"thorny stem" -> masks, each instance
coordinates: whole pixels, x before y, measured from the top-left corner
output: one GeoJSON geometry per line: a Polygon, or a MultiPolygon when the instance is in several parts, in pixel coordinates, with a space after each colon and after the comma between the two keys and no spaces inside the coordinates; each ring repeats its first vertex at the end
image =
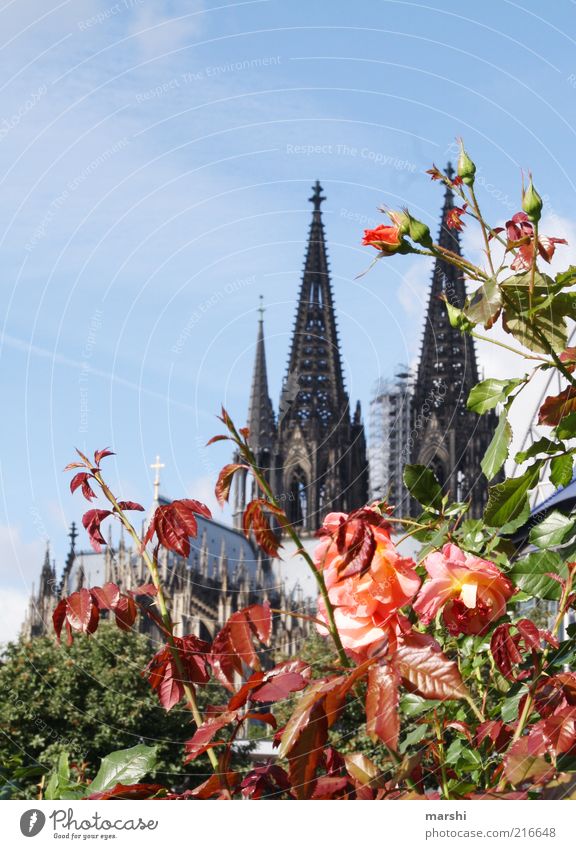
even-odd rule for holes
{"type": "MultiPolygon", "coordinates": [[[[157,593],[156,598],[160,612],[161,618],[167,632],[168,645],[188,703],[197,727],[203,725],[203,719],[199,708],[194,690],[185,679],[185,672],[174,640],[172,620],[168,608],[156,562],[142,546],[140,538],[129,520],[120,507],[115,497],[102,478],[100,472],[96,472],[94,476],[98,482],[104,495],[113,506],[115,511],[123,525],[132,538],[138,549],[142,549],[142,556],[147,566],[157,593]]],[[[213,750],[209,749],[207,753],[214,771],[218,770],[218,759],[213,750]]]]}

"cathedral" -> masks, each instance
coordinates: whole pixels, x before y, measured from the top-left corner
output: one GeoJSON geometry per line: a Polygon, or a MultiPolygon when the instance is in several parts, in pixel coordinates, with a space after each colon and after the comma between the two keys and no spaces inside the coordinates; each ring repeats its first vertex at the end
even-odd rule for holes
{"type": "MultiPolygon", "coordinates": [[[[348,511],[367,502],[368,474],[365,439],[359,402],[352,413],[345,388],[321,208],[323,188],[316,182],[311,199],[313,210],[288,365],[277,416],[269,396],[262,309],[259,317],[257,343],[248,414],[251,446],[292,523],[310,539],[326,513],[335,510],[348,511]]],[[[247,480],[238,475],[234,499],[234,528],[198,515],[198,533],[187,559],[163,549],[160,554],[161,573],[178,634],[192,633],[209,640],[235,610],[268,599],[272,607],[307,614],[313,613],[312,592],[304,593],[298,580],[287,587],[276,562],[267,558],[241,530],[241,518],[246,499],[247,480]]],[[[51,632],[51,615],[59,599],[81,588],[97,586],[112,580],[127,591],[149,580],[141,554],[126,544],[122,535],[115,545],[112,539],[101,554],[76,549],[77,531],[72,525],[68,556],[60,580],[47,550],[37,593],[33,588],[23,632],[28,638],[51,632]]],[[[308,621],[297,616],[274,617],[274,649],[292,656],[309,632],[308,621]]],[[[159,494],[159,464],[157,460],[153,509],[169,502],[159,494]]],[[[156,637],[145,617],[138,618],[138,627],[156,637]]]]}
{"type": "MultiPolygon", "coordinates": [[[[276,413],[269,392],[262,307],[259,314],[256,349],[247,420],[251,448],[272,489],[309,548],[324,516],[331,511],[349,512],[369,501],[366,439],[359,401],[352,409],[345,385],[321,207],[325,199],[318,181],[311,196],[312,214],[287,367],[276,413]]],[[[480,516],[486,499],[486,485],[480,474],[480,463],[496,424],[493,413],[479,417],[465,408],[469,391],[479,378],[473,339],[450,326],[443,298],[461,308],[466,296],[464,277],[457,269],[439,261],[434,268],[417,375],[413,384],[402,383],[402,404],[391,404],[391,392],[380,391],[379,408],[388,419],[402,417],[407,421],[379,430],[389,475],[383,467],[378,486],[369,495],[378,499],[396,491],[399,505],[402,498],[402,465],[412,461],[432,468],[452,500],[471,501],[471,515],[480,516]],[[395,491],[390,483],[394,474],[398,479],[395,491]]],[[[187,559],[162,549],[160,567],[178,634],[192,633],[209,640],[234,611],[268,598],[274,608],[309,614],[313,610],[314,582],[306,569],[299,573],[288,546],[284,551],[289,585],[284,579],[281,564],[266,557],[241,530],[242,515],[248,499],[255,496],[243,471],[234,476],[233,527],[198,515],[199,531],[187,559]]],[[[51,632],[51,616],[59,598],[79,589],[113,581],[126,591],[148,580],[143,558],[120,537],[116,544],[111,540],[102,554],[76,550],[77,533],[73,524],[68,555],[60,580],[47,551],[37,592],[33,591],[22,632],[29,637],[51,632]]],[[[310,629],[305,619],[285,615],[274,619],[274,645],[281,653],[294,654],[310,629]]],[[[460,254],[459,233],[445,228],[446,215],[455,203],[452,191],[447,186],[439,238],[440,244],[460,254]]],[[[159,494],[158,460],[153,505],[170,503],[159,494]]],[[[150,623],[141,616],[138,626],[145,632],[150,623]]]]}

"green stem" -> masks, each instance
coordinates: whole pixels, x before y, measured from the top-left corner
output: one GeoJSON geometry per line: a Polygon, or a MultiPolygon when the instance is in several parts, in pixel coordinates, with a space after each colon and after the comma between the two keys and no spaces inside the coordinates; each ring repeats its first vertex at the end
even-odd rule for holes
{"type": "Polygon", "coordinates": [[[484,341],[502,348],[521,356],[525,359],[535,360],[549,365],[553,365],[544,357],[533,354],[529,354],[521,350],[495,339],[484,336],[474,331],[469,331],[469,335],[481,341],[484,341]]]}
{"type": "Polygon", "coordinates": [[[487,230],[487,226],[483,220],[473,186],[470,186],[470,194],[474,209],[477,215],[477,220],[479,221],[484,241],[487,257],[489,264],[492,277],[495,278],[495,271],[491,254],[487,230]]]}
{"type": "MultiPolygon", "coordinates": [[[[160,612],[161,618],[168,634],[168,645],[190,709],[197,727],[203,725],[203,719],[199,708],[194,690],[185,679],[185,673],[178,650],[175,643],[173,631],[173,624],[166,601],[156,561],[143,548],[142,555],[149,571],[154,586],[157,592],[156,598],[160,612]]],[[[98,472],[96,472],[95,477],[108,501],[113,505],[115,511],[123,525],[132,538],[138,550],[142,549],[142,544],[139,536],[129,520],[120,507],[115,497],[98,472]]],[[[218,759],[213,750],[209,749],[207,753],[214,770],[218,770],[218,759]]]]}
{"type": "Polygon", "coordinates": [[[441,775],[442,791],[442,795],[445,800],[449,800],[450,798],[446,768],[445,763],[445,750],[441,727],[437,716],[437,712],[434,710],[434,724],[437,738],[439,759],[441,775]]]}

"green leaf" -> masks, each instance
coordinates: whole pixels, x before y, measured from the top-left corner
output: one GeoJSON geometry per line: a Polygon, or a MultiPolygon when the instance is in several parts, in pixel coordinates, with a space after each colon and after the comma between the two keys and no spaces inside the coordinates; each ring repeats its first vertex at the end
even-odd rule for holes
{"type": "Polygon", "coordinates": [[[462,310],[450,303],[444,295],[441,299],[444,300],[450,324],[453,328],[460,330],[462,332],[466,332],[471,330],[475,327],[468,319],[462,310]]]}
{"type": "Polygon", "coordinates": [[[117,783],[128,784],[136,783],[153,770],[157,761],[157,747],[151,747],[140,744],[131,748],[116,751],[104,757],[97,774],[87,791],[87,795],[112,789],[117,783]]]}
{"type": "Polygon", "coordinates": [[[466,317],[474,324],[481,324],[487,329],[493,326],[499,315],[502,305],[502,298],[500,290],[496,281],[492,278],[481,286],[467,299],[467,303],[464,310],[466,317]]]}
{"type": "Polygon", "coordinates": [[[432,470],[422,465],[412,464],[405,465],[403,476],[405,485],[411,494],[422,506],[436,510],[440,509],[442,497],[442,489],[432,470]]]}
{"type": "Polygon", "coordinates": [[[550,277],[536,273],[536,284],[531,294],[529,290],[531,273],[515,275],[502,283],[504,305],[503,320],[504,329],[531,350],[540,353],[549,353],[548,345],[557,352],[565,349],[567,342],[567,329],[564,316],[570,314],[571,306],[561,300],[562,296],[554,296],[555,286],[550,277]]]}
{"type": "Polygon", "coordinates": [[[571,265],[567,270],[556,275],[555,280],[557,286],[564,288],[564,287],[568,288],[576,284],[576,266],[571,265]]]}
{"type": "Polygon", "coordinates": [[[539,549],[550,548],[560,544],[566,540],[576,525],[575,521],[567,517],[555,509],[530,531],[529,538],[530,542],[539,549]]]}
{"type": "Polygon", "coordinates": [[[576,412],[572,412],[562,418],[562,419],[555,429],[556,434],[559,439],[568,439],[576,437],[576,412]]]}
{"type": "Polygon", "coordinates": [[[499,423],[495,431],[492,439],[481,462],[481,468],[487,479],[490,480],[498,473],[508,456],[509,448],[512,438],[512,430],[507,418],[506,411],[503,411],[499,418],[499,423]]]}
{"type": "Polygon", "coordinates": [[[560,599],[561,587],[557,582],[545,573],[555,573],[565,578],[567,574],[566,566],[559,554],[549,550],[534,552],[515,562],[507,575],[517,587],[535,597],[540,599],[555,600],[560,599]]]}
{"type": "Polygon", "coordinates": [[[48,800],[68,800],[81,798],[84,792],[84,788],[70,780],[69,757],[68,752],[62,752],[59,757],[55,767],[51,773],[45,789],[44,797],[48,800]]]}
{"type": "Polygon", "coordinates": [[[565,450],[564,444],[560,442],[556,442],[545,437],[542,437],[535,442],[526,450],[518,452],[515,457],[515,461],[522,464],[525,460],[530,459],[540,454],[550,455],[565,450]]]}
{"type": "Polygon", "coordinates": [[[506,531],[510,532],[520,526],[529,510],[528,493],[537,483],[542,461],[536,461],[519,477],[506,480],[489,488],[489,500],[484,512],[484,521],[488,526],[502,529],[506,525],[506,531]]]}
{"type": "Polygon", "coordinates": [[[502,721],[508,724],[515,723],[518,719],[519,702],[526,692],[526,687],[521,687],[511,695],[510,695],[502,702],[501,711],[501,715],[502,721]]]}
{"type": "Polygon", "coordinates": [[[423,713],[433,709],[441,704],[441,700],[434,700],[426,699],[413,693],[405,693],[400,700],[400,709],[403,715],[407,717],[413,718],[423,713]]]}
{"type": "Polygon", "coordinates": [[[554,486],[559,487],[567,486],[571,482],[573,473],[573,458],[571,454],[566,454],[555,457],[551,460],[550,473],[550,479],[554,486]]]}
{"type": "Polygon", "coordinates": [[[524,382],[524,379],[499,380],[490,378],[475,385],[470,392],[467,402],[467,408],[472,411],[481,414],[495,407],[499,403],[503,403],[516,386],[524,382]]]}
{"type": "Polygon", "coordinates": [[[408,732],[399,746],[399,753],[404,754],[410,746],[417,745],[425,737],[429,730],[427,724],[424,723],[417,726],[408,732]]]}

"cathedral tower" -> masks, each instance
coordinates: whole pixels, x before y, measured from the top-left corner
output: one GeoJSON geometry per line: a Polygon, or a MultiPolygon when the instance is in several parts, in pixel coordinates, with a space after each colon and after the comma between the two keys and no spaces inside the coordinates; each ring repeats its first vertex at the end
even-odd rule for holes
{"type": "MultiPolygon", "coordinates": [[[[289,519],[304,532],[313,533],[320,525],[325,514],[335,510],[347,512],[366,503],[368,495],[368,482],[365,438],[359,402],[352,415],[344,380],[321,208],[324,199],[321,185],[316,181],[311,199],[313,210],[286,375],[283,384],[277,422],[269,399],[265,358],[262,313],[259,320],[256,355],[249,414],[250,442],[261,466],[265,469],[273,490],[285,508],[289,519]]],[[[234,515],[240,517],[244,495],[240,491],[234,515]]]]}
{"type": "MultiPolygon", "coordinates": [[[[466,296],[464,276],[460,270],[438,259],[434,268],[417,375],[412,404],[412,431],[413,441],[411,462],[431,467],[452,500],[471,501],[471,516],[480,517],[486,500],[487,483],[481,472],[480,463],[496,427],[496,419],[493,412],[479,416],[467,410],[466,403],[470,390],[479,380],[477,361],[473,338],[450,325],[443,297],[456,307],[463,307],[466,296]]],[[[461,254],[458,231],[446,227],[446,216],[454,206],[454,197],[451,188],[447,186],[445,196],[439,239],[440,246],[461,254]]],[[[445,172],[450,179],[454,173],[450,163],[445,172]]]]}

